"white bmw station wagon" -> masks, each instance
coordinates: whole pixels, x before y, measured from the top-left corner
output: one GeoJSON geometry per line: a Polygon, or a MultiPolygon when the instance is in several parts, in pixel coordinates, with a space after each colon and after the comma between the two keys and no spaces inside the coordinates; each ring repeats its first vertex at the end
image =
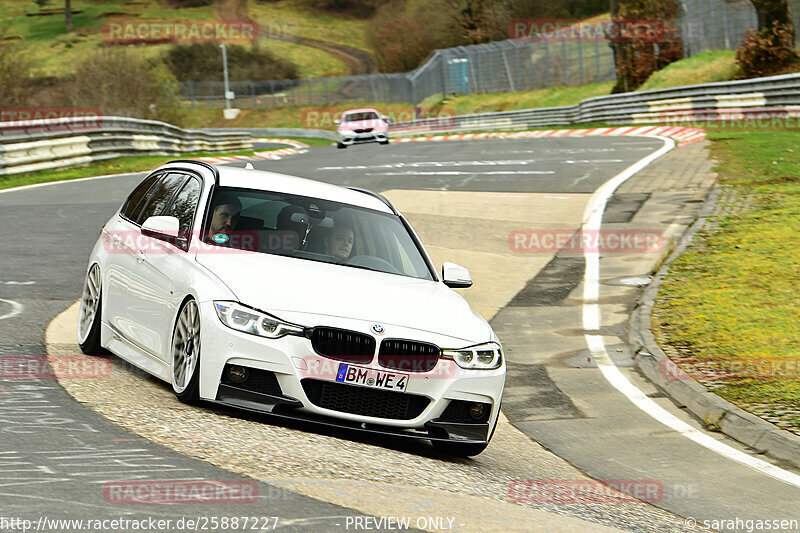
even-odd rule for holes
{"type": "Polygon", "coordinates": [[[181,160],[166,164],[148,175],[104,226],[90,257],[80,308],[77,338],[84,353],[96,354],[106,350],[170,383],[179,401],[190,403],[210,402],[263,413],[363,431],[430,440],[435,448],[452,455],[474,456],[486,449],[497,423],[506,370],[500,342],[490,327],[453,289],[472,285],[468,270],[445,262],[440,275],[407,220],[379,193],[245,168],[217,167],[199,161],[181,160]]]}

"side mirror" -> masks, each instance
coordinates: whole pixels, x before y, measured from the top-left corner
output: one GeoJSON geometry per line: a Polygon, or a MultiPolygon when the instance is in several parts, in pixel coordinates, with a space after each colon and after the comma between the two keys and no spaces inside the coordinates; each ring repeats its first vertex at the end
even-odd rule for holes
{"type": "Polygon", "coordinates": [[[182,240],[178,236],[180,224],[176,217],[168,216],[151,216],[145,220],[142,226],[142,234],[151,237],[161,240],[169,241],[173,242],[177,240],[182,240]]]}
{"type": "Polygon", "coordinates": [[[467,288],[471,287],[473,283],[469,271],[465,268],[459,265],[449,262],[444,262],[442,266],[442,278],[445,285],[452,288],[467,288]]]}

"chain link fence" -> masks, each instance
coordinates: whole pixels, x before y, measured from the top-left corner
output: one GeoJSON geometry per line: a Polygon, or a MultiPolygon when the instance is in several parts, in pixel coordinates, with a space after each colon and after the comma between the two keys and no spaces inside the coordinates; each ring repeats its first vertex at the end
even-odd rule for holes
{"type": "MultiPolygon", "coordinates": [[[[437,50],[417,69],[406,73],[302,79],[232,82],[231,89],[235,94],[233,107],[306,106],[327,105],[342,102],[381,102],[418,104],[427,98],[436,95],[511,92],[560,86],[574,86],[615,80],[614,56],[609,41],[599,35],[586,40],[579,33],[577,38],[555,38],[554,34],[535,41],[511,40],[437,50]]],[[[679,4],[678,23],[686,57],[710,50],[736,49],[741,45],[747,32],[757,27],[757,15],[751,0],[677,0],[679,4]]],[[[181,96],[194,107],[225,107],[223,82],[186,82],[181,85],[181,96]]],[[[800,35],[800,0],[789,0],[796,35],[800,35]]]]}
{"type": "Polygon", "coordinates": [[[789,0],[789,6],[790,14],[792,19],[795,37],[795,48],[800,52],[800,0],[789,0]]]}
{"type": "MultiPolygon", "coordinates": [[[[570,40],[523,42],[512,40],[437,50],[418,68],[408,73],[282,80],[231,82],[230,89],[235,95],[232,106],[246,108],[253,107],[323,105],[339,102],[371,102],[418,103],[433,95],[510,92],[559,86],[572,86],[615,80],[613,53],[607,41],[598,37],[590,40],[570,40]]],[[[181,84],[181,97],[195,107],[221,107],[225,106],[223,82],[186,82],[181,84]]]]}
{"type": "Polygon", "coordinates": [[[684,49],[684,56],[689,57],[704,51],[713,50],[730,50],[738,48],[742,43],[747,32],[757,27],[757,13],[751,1],[747,0],[679,0],[678,25],[681,31],[684,49]]]}

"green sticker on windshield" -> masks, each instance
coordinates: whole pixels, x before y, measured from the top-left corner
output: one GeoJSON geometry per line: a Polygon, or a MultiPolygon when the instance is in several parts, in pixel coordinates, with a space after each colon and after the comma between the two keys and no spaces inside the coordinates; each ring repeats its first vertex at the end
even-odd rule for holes
{"type": "Polygon", "coordinates": [[[229,239],[228,235],[221,233],[219,233],[212,236],[212,240],[217,243],[220,244],[226,243],[229,239]]]}

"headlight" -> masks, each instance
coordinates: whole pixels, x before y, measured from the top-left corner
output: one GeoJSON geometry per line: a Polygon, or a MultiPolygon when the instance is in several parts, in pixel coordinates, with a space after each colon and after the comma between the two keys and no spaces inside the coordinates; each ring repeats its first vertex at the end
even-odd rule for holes
{"type": "Polygon", "coordinates": [[[499,344],[493,342],[488,343],[455,350],[444,349],[442,353],[444,357],[453,359],[458,366],[467,369],[495,369],[501,366],[502,362],[502,350],[499,344]]]}
{"type": "Polygon", "coordinates": [[[214,305],[217,314],[222,323],[235,330],[272,339],[276,339],[288,335],[304,335],[304,327],[284,322],[275,317],[244,306],[235,302],[221,301],[215,301],[214,305]]]}

